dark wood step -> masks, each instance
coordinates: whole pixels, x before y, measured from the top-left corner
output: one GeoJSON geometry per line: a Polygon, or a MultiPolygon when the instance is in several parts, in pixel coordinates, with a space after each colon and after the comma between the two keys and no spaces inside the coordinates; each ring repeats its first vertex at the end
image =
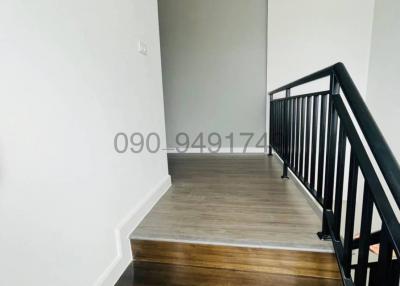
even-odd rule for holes
{"type": "Polygon", "coordinates": [[[340,280],[284,275],[273,274],[269,273],[241,271],[212,268],[186,266],[135,261],[130,265],[116,285],[117,286],[154,286],[158,285],[169,286],[275,286],[279,285],[290,286],[337,286],[341,285],[340,280]]]}
{"type": "Polygon", "coordinates": [[[338,269],[336,260],[333,253],[326,253],[285,249],[272,249],[218,245],[188,243],[144,240],[132,240],[131,242],[133,255],[135,263],[157,263],[181,266],[207,268],[251,272],[307,277],[328,279],[329,280],[340,280],[340,275],[338,269]]]}

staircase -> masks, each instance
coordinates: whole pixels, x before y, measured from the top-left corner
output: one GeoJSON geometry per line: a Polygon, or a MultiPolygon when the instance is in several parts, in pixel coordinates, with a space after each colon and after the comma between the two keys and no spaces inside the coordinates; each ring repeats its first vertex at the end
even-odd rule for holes
{"type": "Polygon", "coordinates": [[[173,186],[161,199],[132,234],[131,242],[134,261],[120,281],[118,285],[319,285],[340,285],[340,276],[334,254],[329,242],[320,241],[316,234],[320,228],[320,214],[306,198],[304,192],[291,180],[280,179],[281,164],[277,158],[263,155],[187,155],[169,155],[168,159],[173,186]]]}
{"type": "Polygon", "coordinates": [[[400,168],[346,69],[343,64],[339,63],[270,92],[270,157],[243,157],[183,158],[172,160],[170,164],[174,187],[158,203],[133,234],[131,243],[134,260],[116,286],[153,285],[289,285],[399,286],[400,226],[398,219],[400,202],[400,168]],[[327,90],[297,95],[291,95],[293,88],[328,77],[331,84],[327,90]],[[322,210],[322,223],[318,223],[320,241],[316,239],[316,215],[301,192],[306,192],[322,210]],[[276,173],[276,155],[283,164],[283,175],[276,173]],[[293,182],[303,186],[295,188],[293,182]],[[332,248],[326,248],[328,242],[332,248]]]}

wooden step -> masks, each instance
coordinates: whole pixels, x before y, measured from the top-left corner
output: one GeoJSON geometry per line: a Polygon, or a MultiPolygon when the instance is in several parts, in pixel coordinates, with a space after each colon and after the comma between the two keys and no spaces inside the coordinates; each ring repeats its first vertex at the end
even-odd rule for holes
{"type": "Polygon", "coordinates": [[[179,265],[134,261],[128,268],[115,286],[210,286],[275,286],[279,285],[286,286],[338,286],[342,285],[340,280],[286,275],[282,275],[259,272],[253,272],[201,267],[183,266],[179,265]]]}
{"type": "Polygon", "coordinates": [[[135,263],[154,263],[181,266],[219,269],[249,272],[264,273],[283,275],[339,280],[340,276],[338,269],[336,260],[333,253],[326,253],[285,249],[273,249],[217,245],[177,242],[142,240],[132,240],[131,243],[133,256],[135,263]]]}

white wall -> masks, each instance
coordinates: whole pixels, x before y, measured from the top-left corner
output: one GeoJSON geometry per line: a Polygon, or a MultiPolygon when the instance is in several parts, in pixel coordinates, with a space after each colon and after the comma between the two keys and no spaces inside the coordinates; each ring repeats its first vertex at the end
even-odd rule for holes
{"type": "Polygon", "coordinates": [[[373,14],[374,0],[338,0],[334,1],[324,0],[304,0],[300,1],[284,0],[269,0],[268,13],[268,81],[267,86],[269,91],[323,68],[340,61],[345,64],[363,96],[365,96],[367,81],[370,45],[373,14]]]}
{"type": "Polygon", "coordinates": [[[20,1],[4,0],[0,4],[0,254],[0,285],[64,285],[68,286],[111,285],[130,260],[128,234],[158,197],[169,185],[165,152],[118,155],[114,150],[113,141],[116,132],[158,132],[165,148],[165,137],[157,11],[157,0],[71,0],[67,1],[55,0],[20,1]],[[140,38],[147,43],[149,50],[147,58],[137,53],[137,43],[140,38]],[[122,243],[119,250],[116,235],[120,235],[122,243]]]}
{"type": "MultiPolygon", "coordinates": [[[[208,133],[217,132],[223,137],[234,131],[234,147],[243,147],[247,138],[240,136],[240,132],[253,132],[257,134],[250,145],[254,146],[265,131],[266,52],[266,0],[159,0],[159,7],[164,91],[166,114],[167,142],[169,147],[176,147],[176,135],[181,132],[187,132],[192,143],[200,132],[204,132],[206,141],[208,133]]],[[[223,147],[229,147],[229,141],[223,138],[223,147]]]]}
{"type": "Polygon", "coordinates": [[[400,78],[400,32],[399,34],[400,20],[399,16],[400,10],[400,2],[397,0],[376,0],[371,50],[370,68],[369,73],[367,99],[367,104],[396,157],[400,162],[400,138],[397,126],[398,118],[400,114],[400,96],[398,86],[400,78]]]}

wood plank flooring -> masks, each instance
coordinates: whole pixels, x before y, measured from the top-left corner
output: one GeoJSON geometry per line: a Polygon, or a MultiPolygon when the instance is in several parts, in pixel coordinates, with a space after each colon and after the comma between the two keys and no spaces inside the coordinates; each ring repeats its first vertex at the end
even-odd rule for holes
{"type": "Polygon", "coordinates": [[[281,180],[282,165],[276,158],[260,155],[170,155],[169,160],[169,165],[173,186],[155,206],[132,235],[132,239],[141,239],[197,242],[249,246],[305,249],[332,252],[331,243],[322,241],[317,238],[316,233],[321,229],[321,222],[303,193],[291,180],[281,180]]]}

